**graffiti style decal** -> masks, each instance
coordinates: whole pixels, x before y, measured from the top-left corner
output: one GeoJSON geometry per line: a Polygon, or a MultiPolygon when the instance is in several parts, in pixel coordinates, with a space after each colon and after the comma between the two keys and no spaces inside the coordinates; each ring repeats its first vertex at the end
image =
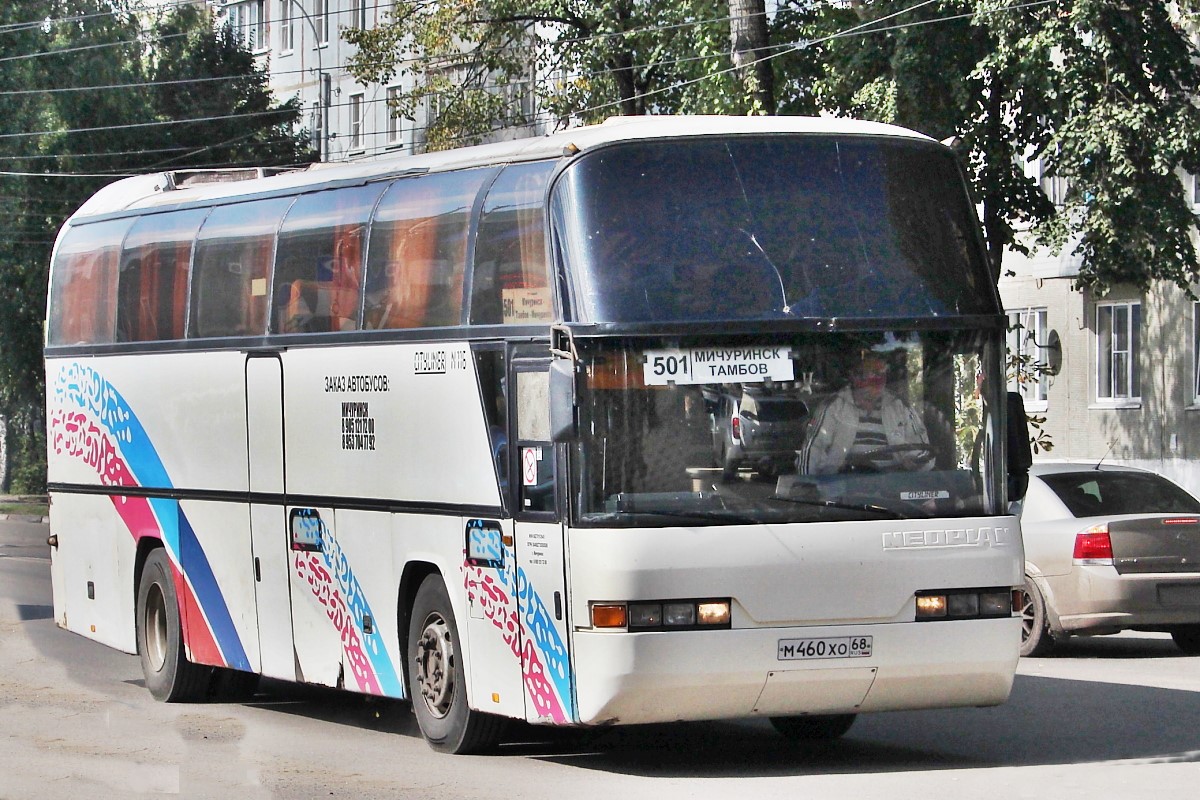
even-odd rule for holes
{"type": "Polygon", "coordinates": [[[570,682],[569,665],[566,649],[540,595],[536,591],[524,570],[519,568],[517,574],[519,604],[524,613],[522,621],[525,643],[525,651],[528,656],[531,643],[536,646],[535,654],[540,658],[525,661],[528,685],[532,681],[543,684],[547,675],[556,688],[562,707],[560,712],[566,720],[573,717],[570,682]]]}
{"type": "Polygon", "coordinates": [[[314,509],[298,509],[292,512],[293,566],[298,576],[308,584],[313,598],[322,608],[339,635],[346,660],[349,664],[360,691],[370,694],[403,697],[403,689],[378,628],[366,634],[361,626],[367,617],[375,619],[371,608],[342,548],[331,530],[314,509]],[[297,547],[297,541],[307,546],[297,547]]]}
{"type": "Polygon", "coordinates": [[[508,594],[492,575],[479,568],[468,568],[466,572],[465,585],[470,604],[478,604],[485,619],[489,621],[500,631],[503,640],[515,657],[521,658],[518,629],[519,620],[516,613],[506,613],[511,601],[508,594]]]}
{"type": "MultiPolygon", "coordinates": [[[[569,723],[573,718],[569,668],[565,647],[540,596],[521,567],[516,570],[516,587],[510,586],[510,574],[507,570],[475,567],[464,561],[464,582],[469,602],[478,605],[484,617],[500,632],[504,642],[521,662],[524,684],[537,716],[552,719],[557,723],[569,723]],[[516,595],[525,613],[522,620],[512,599],[516,595]]],[[[514,551],[503,544],[500,529],[472,520],[468,522],[468,552],[476,555],[485,554],[498,563],[515,563],[514,551]]]]}
{"type": "MultiPolygon", "coordinates": [[[[50,444],[55,453],[79,460],[96,472],[102,485],[112,487],[134,487],[173,488],[165,467],[136,415],[120,393],[95,370],[74,362],[60,370],[53,388],[53,409],[50,415],[50,444]]],[[[160,537],[166,546],[176,578],[185,615],[187,645],[197,660],[249,671],[251,667],[210,564],[189,521],[176,500],[161,498],[151,499],[110,495],[111,503],[135,540],[147,535],[160,537]]]]}

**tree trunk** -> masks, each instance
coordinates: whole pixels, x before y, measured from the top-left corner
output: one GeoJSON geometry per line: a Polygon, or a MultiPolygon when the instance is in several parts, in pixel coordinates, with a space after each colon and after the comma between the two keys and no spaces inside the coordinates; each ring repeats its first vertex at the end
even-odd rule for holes
{"type": "MultiPolygon", "coordinates": [[[[983,224],[989,264],[994,282],[998,282],[1002,274],[1004,252],[1008,244],[1008,227],[998,207],[1000,202],[985,195],[982,199],[983,211],[983,224]]],[[[1003,127],[1003,83],[999,77],[993,75],[988,84],[988,96],[986,101],[987,115],[986,127],[992,142],[1005,142],[1003,127]]]]}
{"type": "Polygon", "coordinates": [[[0,493],[6,493],[8,489],[8,472],[7,437],[7,420],[5,416],[0,415],[0,493]]]}
{"type": "Polygon", "coordinates": [[[773,115],[776,109],[774,94],[774,77],[772,63],[768,58],[770,54],[765,0],[729,0],[732,55],[733,64],[749,98],[758,112],[773,115]]]}

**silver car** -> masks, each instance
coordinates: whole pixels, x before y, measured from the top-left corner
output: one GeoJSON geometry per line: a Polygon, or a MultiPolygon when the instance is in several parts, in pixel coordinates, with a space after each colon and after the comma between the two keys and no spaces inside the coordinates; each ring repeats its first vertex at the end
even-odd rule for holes
{"type": "Polygon", "coordinates": [[[1178,646],[1188,654],[1200,654],[1200,500],[1159,474],[1133,468],[1072,463],[1042,463],[1032,466],[1027,496],[1013,507],[1020,515],[1025,548],[1026,574],[1023,611],[1022,655],[1041,655],[1067,636],[1108,634],[1129,629],[1169,632],[1178,646]]]}
{"type": "Polygon", "coordinates": [[[752,385],[731,385],[705,396],[710,410],[714,457],[724,480],[733,480],[740,466],[753,466],[761,473],[771,477],[794,469],[797,452],[803,445],[809,414],[808,403],[791,388],[773,389],[752,385]]]}

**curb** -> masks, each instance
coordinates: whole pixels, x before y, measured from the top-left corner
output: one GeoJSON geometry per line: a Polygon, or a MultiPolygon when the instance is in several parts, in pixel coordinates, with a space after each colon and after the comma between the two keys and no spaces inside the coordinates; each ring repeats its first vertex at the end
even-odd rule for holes
{"type": "Polygon", "coordinates": [[[9,514],[0,514],[0,521],[13,521],[40,524],[49,524],[49,516],[9,514]]]}

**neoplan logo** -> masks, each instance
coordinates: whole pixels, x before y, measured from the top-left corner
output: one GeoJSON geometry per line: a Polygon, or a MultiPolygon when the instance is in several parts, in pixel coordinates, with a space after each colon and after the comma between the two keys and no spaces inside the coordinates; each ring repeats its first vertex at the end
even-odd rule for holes
{"type": "Polygon", "coordinates": [[[982,527],[972,528],[883,532],[883,549],[940,548],[965,547],[1006,547],[1012,542],[1012,534],[1007,527],[982,527]]]}

